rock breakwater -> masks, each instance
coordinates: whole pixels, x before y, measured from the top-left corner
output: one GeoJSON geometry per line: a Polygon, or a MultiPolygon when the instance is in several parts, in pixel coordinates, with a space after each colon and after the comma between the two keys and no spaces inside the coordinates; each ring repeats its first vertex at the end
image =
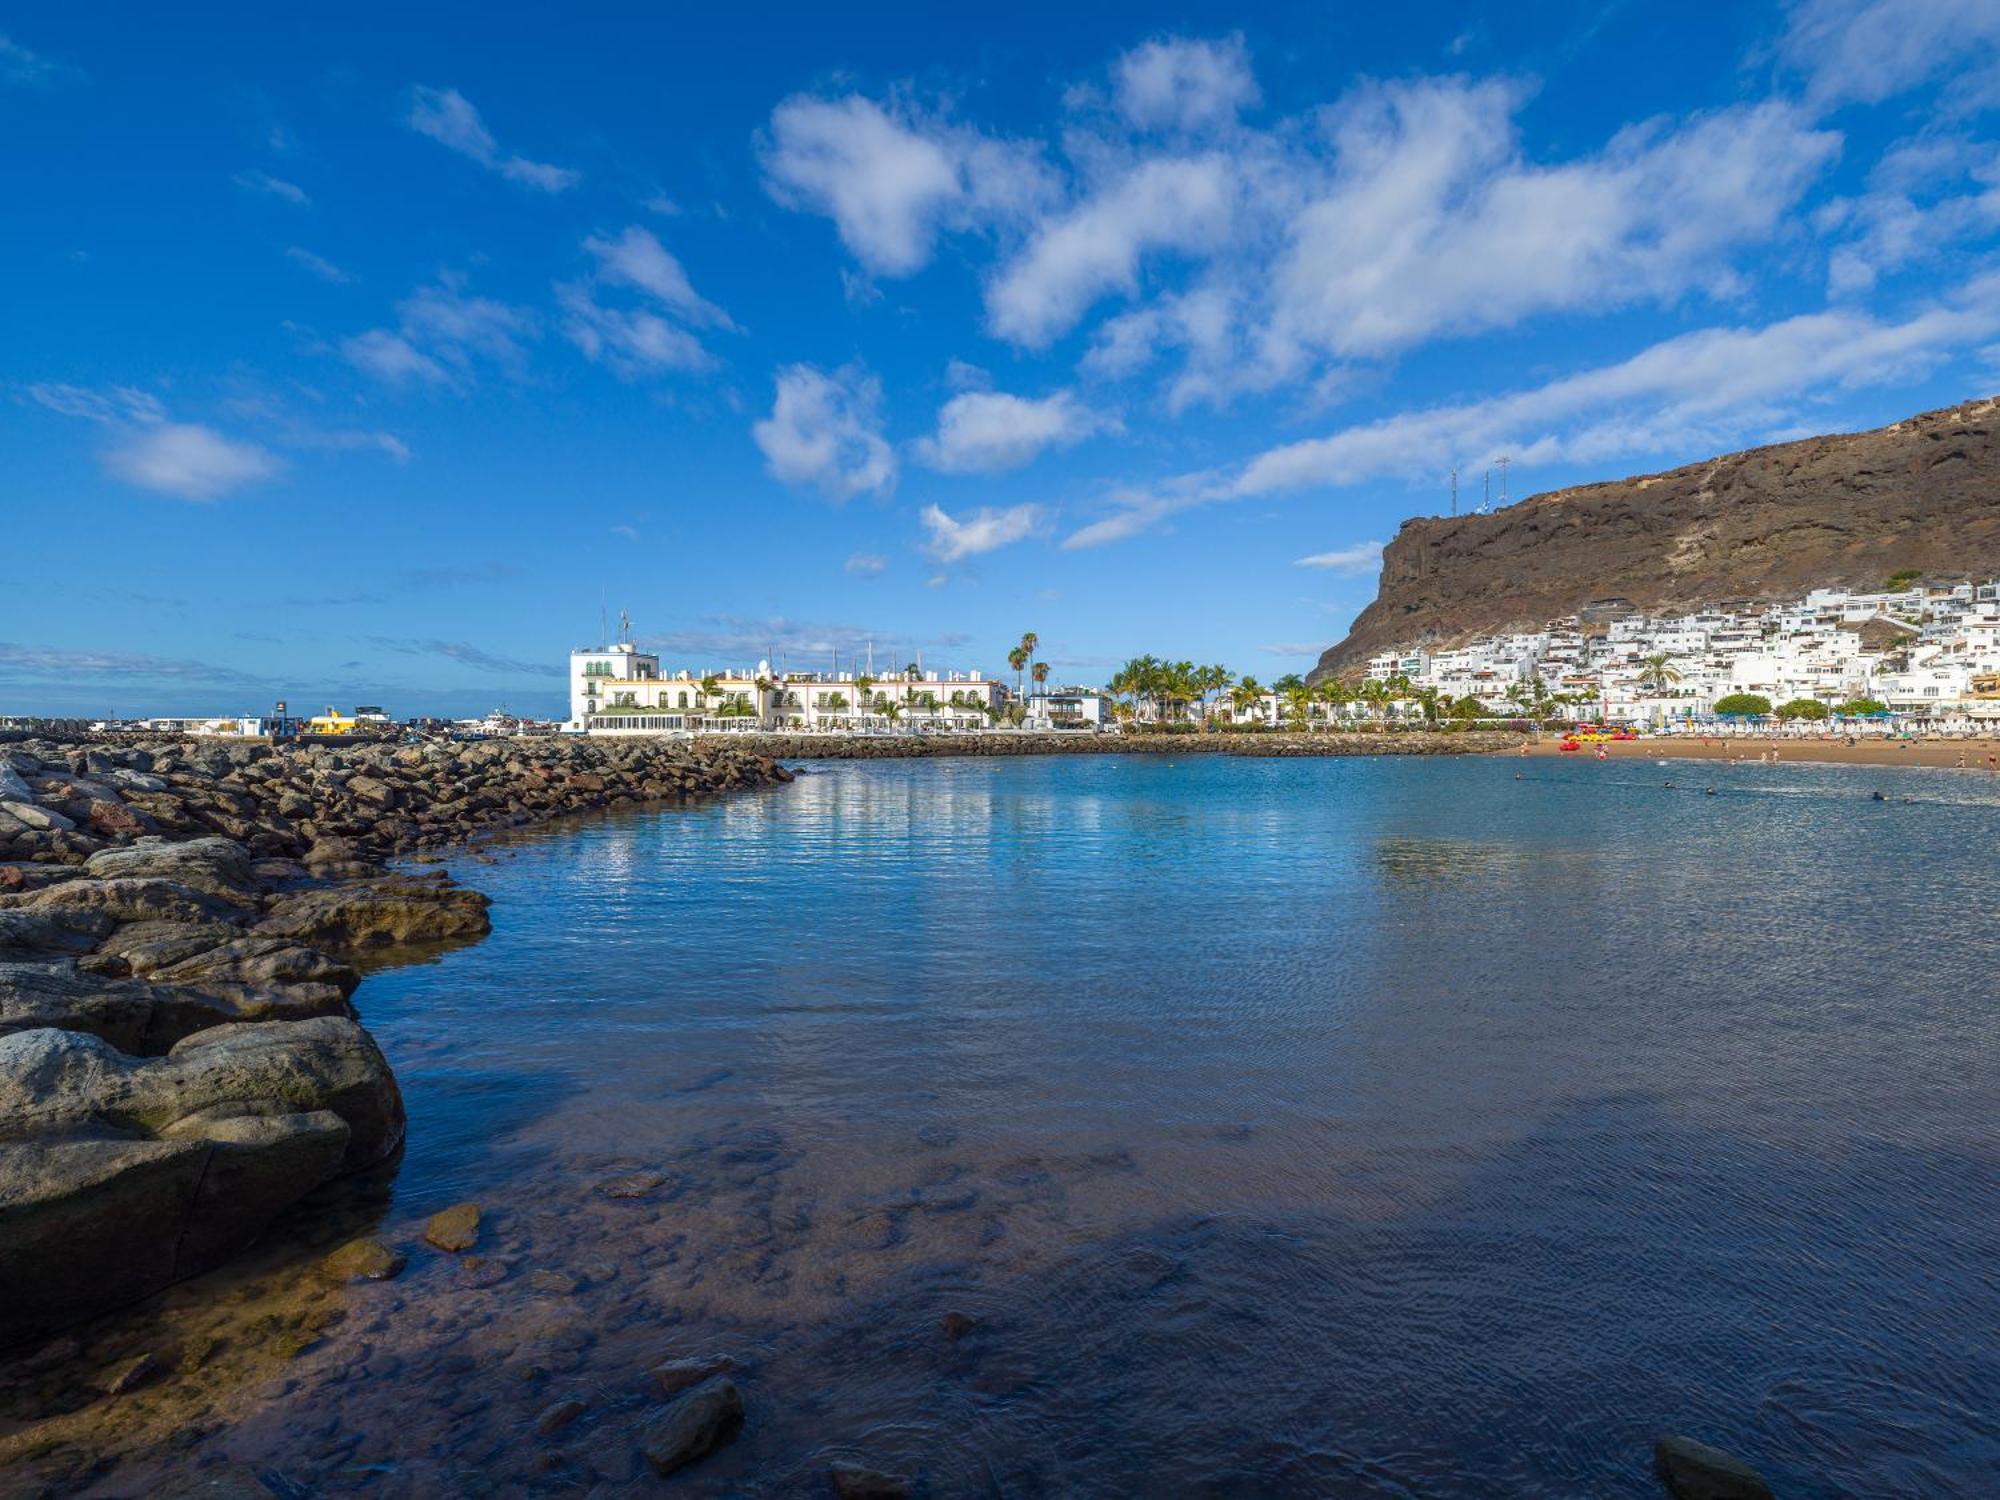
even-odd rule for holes
{"type": "Polygon", "coordinates": [[[0,1287],[0,1345],[35,1337],[214,1267],[255,1239],[278,1214],[334,1179],[384,1161],[401,1146],[405,1115],[391,1070],[350,1004],[362,961],[475,940],[489,929],[486,898],[439,873],[391,873],[381,859],[572,813],[668,801],[790,779],[770,757],[735,747],[518,741],[454,745],[277,748],[260,744],[29,740],[0,745],[0,1287]]]}

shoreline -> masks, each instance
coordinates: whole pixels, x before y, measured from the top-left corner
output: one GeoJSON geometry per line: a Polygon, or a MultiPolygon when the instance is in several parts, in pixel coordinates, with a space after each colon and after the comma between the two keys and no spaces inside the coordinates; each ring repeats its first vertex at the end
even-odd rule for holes
{"type": "MultiPolygon", "coordinates": [[[[746,737],[759,751],[781,760],[897,759],[939,757],[995,757],[1040,755],[1157,755],[1210,754],[1252,757],[1333,757],[1390,755],[1463,755],[1495,753],[1517,747],[1524,737],[1512,731],[1386,731],[1308,732],[1109,734],[1058,731],[947,736],[767,734],[746,737]]],[[[736,735],[703,735],[693,741],[697,746],[712,747],[737,742],[736,735]]]]}
{"type": "MultiPolygon", "coordinates": [[[[1956,769],[1982,774],[2000,774],[2000,737],[1973,740],[1861,741],[1851,747],[1838,741],[1740,736],[1728,738],[1712,737],[1706,745],[1700,738],[1663,738],[1605,742],[1606,760],[1688,760],[1717,764],[1758,763],[1775,749],[1779,764],[1821,764],[1887,768],[1956,769]]],[[[1559,735],[1525,745],[1527,757],[1595,762],[1596,746],[1587,744],[1581,751],[1562,754],[1559,735]]],[[[1521,748],[1495,753],[1521,755],[1521,748]]]]}
{"type": "Polygon", "coordinates": [[[0,1310],[0,1354],[11,1354],[226,1265],[253,1246],[270,1224],[321,1188],[371,1171],[400,1152],[406,1116],[393,1071],[350,1001],[365,972],[420,960],[487,935],[489,898],[437,871],[390,870],[385,860],[438,864],[443,850],[473,853],[479,836],[593,811],[681,804],[700,796],[786,783],[792,776],[769,757],[736,747],[522,740],[464,745],[285,747],[180,738],[11,738],[0,744],[0,1280],[18,1291],[0,1310]]]}

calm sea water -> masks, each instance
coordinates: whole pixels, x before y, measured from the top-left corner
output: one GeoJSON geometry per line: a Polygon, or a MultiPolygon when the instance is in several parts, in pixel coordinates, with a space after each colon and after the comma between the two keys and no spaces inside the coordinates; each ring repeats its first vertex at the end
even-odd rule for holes
{"type": "Polygon", "coordinates": [[[236,1440],[280,1455],[325,1419],[363,1438],[342,1453],[422,1488],[467,1473],[554,1490],[644,1486],[629,1457],[636,1374],[653,1358],[722,1351],[740,1360],[751,1417],[741,1441],[686,1477],[688,1493],[792,1493],[833,1455],[926,1476],[935,1495],[1652,1495],[1651,1437],[1686,1431],[1752,1459],[1786,1496],[1991,1494],[2000,1471],[2000,1152],[1996,1152],[2000,788],[1950,772],[1553,762],[1106,757],[810,766],[792,787],[698,807],[535,832],[460,874],[495,896],[493,937],[436,963],[370,978],[356,1000],[402,1077],[412,1130],[386,1233],[461,1197],[480,1200],[507,1281],[469,1289],[440,1256],[414,1261],[363,1365],[302,1387],[236,1440]],[[574,1388],[592,1412],[554,1442],[526,1430],[536,1409],[574,1388]],[[635,1172],[665,1179],[641,1198],[607,1198],[602,1183],[635,1172]],[[550,1293],[536,1268],[577,1280],[550,1293]]]}

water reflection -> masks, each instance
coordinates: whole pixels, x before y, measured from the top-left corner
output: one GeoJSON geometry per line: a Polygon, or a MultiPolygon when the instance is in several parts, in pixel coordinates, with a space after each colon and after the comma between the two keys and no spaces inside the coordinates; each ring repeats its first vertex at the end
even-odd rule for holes
{"type": "MultiPolygon", "coordinates": [[[[836,1456],[924,1475],[933,1495],[1645,1493],[1646,1440],[1661,1427],[1692,1429],[1754,1457],[1787,1495],[1973,1492],[2000,1457],[1992,1413],[1995,1219],[1993,973],[1991,806],[1942,795],[1892,824],[1844,772],[1703,767],[1742,793],[1725,800],[1579,765],[1520,779],[1514,764],[1128,759],[844,765],[769,795],[522,835],[475,875],[496,898],[494,937],[433,965],[371,977],[357,998],[402,1076],[413,1125],[393,1200],[364,1206],[413,1257],[399,1281],[332,1292],[309,1286],[311,1219],[248,1265],[86,1334],[84,1351],[229,1341],[199,1372],[57,1428],[34,1472],[120,1494],[203,1462],[243,1464],[316,1492],[641,1491],[632,1438],[653,1360],[727,1354],[752,1404],[744,1438],[680,1482],[688,1494],[796,1494],[836,1456]],[[487,1208],[478,1270],[412,1244],[424,1214],[466,1196],[487,1208]],[[535,1435],[535,1413],[574,1392],[588,1409],[556,1438],[535,1435]],[[185,1449],[145,1450],[166,1430],[193,1434],[185,1449]]],[[[47,1410],[77,1358],[18,1370],[7,1411],[47,1410]]]]}

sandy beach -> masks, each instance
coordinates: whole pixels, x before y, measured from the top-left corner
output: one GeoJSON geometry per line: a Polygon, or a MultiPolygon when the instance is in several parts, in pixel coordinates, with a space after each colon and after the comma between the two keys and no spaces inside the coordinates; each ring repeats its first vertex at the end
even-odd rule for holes
{"type": "MultiPolygon", "coordinates": [[[[1736,760],[1756,761],[1775,750],[1781,763],[1788,762],[1959,768],[2000,775],[2000,736],[1960,739],[1866,740],[1850,745],[1839,739],[1738,737],[1661,737],[1605,742],[1606,757],[1649,760],[1686,759],[1725,762],[1736,760]]],[[[1529,755],[1559,756],[1560,737],[1552,735],[1526,747],[1529,755]]],[[[1596,747],[1587,744],[1576,756],[1594,757],[1596,747]]]]}

